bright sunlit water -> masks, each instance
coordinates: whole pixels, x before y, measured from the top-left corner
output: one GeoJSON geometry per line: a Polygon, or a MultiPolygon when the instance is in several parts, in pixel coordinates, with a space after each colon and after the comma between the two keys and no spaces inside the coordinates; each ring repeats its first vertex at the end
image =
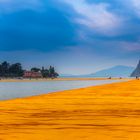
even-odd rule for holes
{"type": "Polygon", "coordinates": [[[119,80],[91,80],[87,81],[56,81],[38,82],[1,82],[0,85],[0,100],[4,100],[16,98],[31,96],[36,95],[47,93],[53,92],[66,90],[73,89],[81,88],[91,86],[106,84],[108,83],[119,82],[119,80]]]}

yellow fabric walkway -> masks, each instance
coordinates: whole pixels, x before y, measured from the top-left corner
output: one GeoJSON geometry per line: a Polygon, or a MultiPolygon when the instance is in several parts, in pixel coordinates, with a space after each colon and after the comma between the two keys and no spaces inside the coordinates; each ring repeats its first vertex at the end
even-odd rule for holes
{"type": "Polygon", "coordinates": [[[100,86],[79,89],[60,92],[38,96],[21,99],[0,102],[0,140],[140,140],[140,80],[135,80],[126,82],[111,84],[100,86]]]}

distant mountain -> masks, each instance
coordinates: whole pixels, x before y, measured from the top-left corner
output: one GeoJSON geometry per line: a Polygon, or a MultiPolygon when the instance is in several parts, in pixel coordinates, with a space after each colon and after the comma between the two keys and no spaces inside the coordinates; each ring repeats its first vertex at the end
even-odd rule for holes
{"type": "Polygon", "coordinates": [[[129,77],[132,72],[134,69],[135,68],[127,66],[123,66],[119,65],[121,66],[116,66],[108,69],[102,70],[92,74],[90,74],[91,76],[89,77],[93,76],[91,77],[129,77]]]}
{"type": "Polygon", "coordinates": [[[93,77],[129,77],[134,70],[134,67],[127,66],[123,66],[119,65],[120,66],[117,66],[107,69],[102,70],[95,73],[83,75],[79,75],[65,74],[60,74],[60,77],[69,77],[67,78],[74,77],[72,78],[76,77],[78,78],[79,77],[83,78],[86,77],[90,77],[88,78],[93,77]]]}
{"type": "Polygon", "coordinates": [[[140,60],[135,70],[132,72],[131,77],[140,77],[140,60]]]}

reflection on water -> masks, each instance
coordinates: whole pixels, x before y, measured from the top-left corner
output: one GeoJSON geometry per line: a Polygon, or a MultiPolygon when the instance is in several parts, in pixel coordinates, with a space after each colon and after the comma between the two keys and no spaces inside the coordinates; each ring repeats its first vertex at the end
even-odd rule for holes
{"type": "Polygon", "coordinates": [[[4,100],[9,99],[23,97],[35,95],[39,95],[40,94],[53,92],[65,90],[80,88],[90,86],[92,86],[104,84],[116,82],[120,81],[118,80],[91,80],[87,81],[56,81],[38,82],[18,82],[20,83],[14,82],[9,82],[5,83],[5,82],[0,83],[0,100],[4,100]]]}

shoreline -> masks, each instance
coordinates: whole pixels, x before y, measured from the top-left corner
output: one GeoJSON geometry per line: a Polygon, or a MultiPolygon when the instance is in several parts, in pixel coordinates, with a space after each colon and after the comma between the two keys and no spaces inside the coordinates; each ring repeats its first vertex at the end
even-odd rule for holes
{"type": "Polygon", "coordinates": [[[6,140],[13,140],[18,139],[22,140],[26,139],[28,140],[32,139],[36,140],[40,139],[45,140],[47,139],[52,140],[63,140],[67,139],[69,140],[73,139],[80,140],[105,139],[109,140],[136,139],[140,139],[140,135],[139,131],[140,127],[140,119],[139,115],[140,101],[140,97],[139,93],[140,89],[140,80],[132,80],[130,81],[108,84],[97,86],[77,89],[57,92],[55,92],[52,94],[46,94],[35,96],[4,101],[0,102],[0,107],[1,111],[0,118],[0,127],[1,133],[0,138],[6,140]]]}
{"type": "Polygon", "coordinates": [[[2,79],[1,78],[0,83],[3,82],[40,82],[55,81],[80,81],[95,80],[123,80],[121,81],[126,80],[135,80],[131,78],[121,78],[123,79],[117,78],[110,78],[112,79],[106,78],[62,78],[48,79],[16,79],[12,78],[14,79],[10,78],[12,79],[9,78],[7,79],[2,79]]]}

